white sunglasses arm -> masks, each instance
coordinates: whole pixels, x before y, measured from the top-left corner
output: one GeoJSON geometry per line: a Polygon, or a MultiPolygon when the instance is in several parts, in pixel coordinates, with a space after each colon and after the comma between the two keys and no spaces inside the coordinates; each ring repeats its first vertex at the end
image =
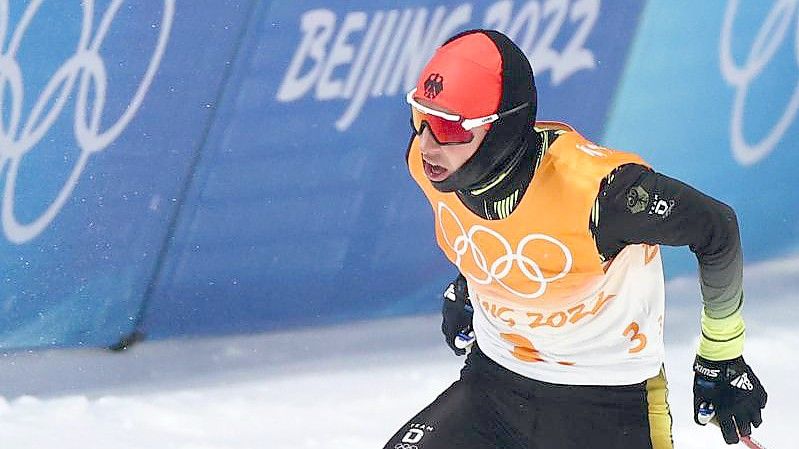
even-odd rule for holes
{"type": "MultiPolygon", "coordinates": [[[[460,120],[461,116],[450,114],[430,108],[420,104],[413,99],[413,96],[416,91],[416,87],[407,93],[406,98],[407,103],[422,112],[439,117],[447,120],[456,122],[460,120]]],[[[470,130],[479,126],[493,122],[499,119],[500,115],[495,113],[487,116],[470,119],[464,119],[460,125],[466,130],[470,130]]]]}
{"type": "Polygon", "coordinates": [[[471,119],[466,119],[461,123],[462,127],[466,130],[470,130],[479,126],[486,124],[491,123],[499,119],[499,114],[492,114],[492,115],[471,119]]]}
{"type": "Polygon", "coordinates": [[[458,122],[461,118],[461,117],[457,115],[450,114],[427,107],[417,102],[412,98],[416,90],[415,88],[407,93],[406,98],[406,102],[416,109],[422,112],[442,118],[446,120],[458,122]]]}

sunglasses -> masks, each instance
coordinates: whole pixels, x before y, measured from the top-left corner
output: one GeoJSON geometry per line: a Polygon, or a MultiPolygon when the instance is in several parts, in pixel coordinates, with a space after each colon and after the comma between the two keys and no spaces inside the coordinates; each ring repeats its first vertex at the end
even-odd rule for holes
{"type": "Polygon", "coordinates": [[[411,107],[411,124],[416,135],[421,135],[425,126],[428,127],[435,141],[440,145],[453,145],[469,143],[474,137],[472,130],[479,126],[495,122],[501,118],[519,111],[530,105],[529,101],[506,111],[476,118],[466,119],[458,115],[443,112],[425,106],[415,101],[413,97],[417,89],[415,88],[406,94],[406,101],[411,107]]]}

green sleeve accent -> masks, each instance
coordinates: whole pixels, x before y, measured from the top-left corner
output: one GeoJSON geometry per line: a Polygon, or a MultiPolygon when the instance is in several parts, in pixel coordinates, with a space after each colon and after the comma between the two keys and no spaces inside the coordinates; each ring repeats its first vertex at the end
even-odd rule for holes
{"type": "Polygon", "coordinates": [[[730,360],[742,355],[745,337],[745,326],[740,308],[730,315],[724,318],[712,318],[708,316],[703,308],[701,320],[701,325],[702,333],[697,354],[706,359],[713,361],[730,360]]]}

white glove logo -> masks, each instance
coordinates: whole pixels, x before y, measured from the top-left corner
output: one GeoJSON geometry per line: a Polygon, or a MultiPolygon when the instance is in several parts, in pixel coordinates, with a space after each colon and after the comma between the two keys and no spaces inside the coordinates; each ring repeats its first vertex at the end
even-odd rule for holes
{"type": "Polygon", "coordinates": [[[755,388],[748,378],[747,373],[744,373],[732,380],[730,383],[731,386],[744,390],[751,391],[755,388]]]}

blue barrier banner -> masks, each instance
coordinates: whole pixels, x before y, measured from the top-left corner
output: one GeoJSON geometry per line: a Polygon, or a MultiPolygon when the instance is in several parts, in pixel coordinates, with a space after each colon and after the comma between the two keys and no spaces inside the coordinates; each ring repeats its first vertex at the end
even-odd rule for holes
{"type": "MultiPolygon", "coordinates": [[[[341,1],[165,0],[145,2],[101,0],[76,2],[0,2],[0,267],[0,348],[113,344],[139,327],[153,337],[251,332],[431,311],[440,307],[440,291],[456,272],[435,246],[430,207],[406,171],[405,153],[410,135],[409,114],[404,95],[435,48],[449,36],[468,28],[496,28],[510,35],[532,60],[539,92],[539,118],[570,122],[589,138],[609,146],[640,153],[660,171],[683,180],[732,205],[739,213],[747,262],[799,250],[799,213],[791,199],[799,184],[789,167],[797,166],[799,75],[797,68],[798,2],[628,2],[623,5],[600,0],[454,1],[341,1]]],[[[666,256],[670,276],[695,270],[695,259],[684,249],[666,256]]]]}
{"type": "Polygon", "coordinates": [[[148,309],[146,327],[151,336],[249,331],[328,323],[437,309],[440,291],[456,271],[435,247],[430,207],[409,177],[404,158],[409,136],[409,112],[403,95],[414,85],[420,69],[439,44],[456,32],[471,28],[496,28],[509,34],[533,60],[541,102],[539,117],[571,121],[589,136],[600,136],[637,24],[641,1],[613,10],[600,0],[458,2],[454,1],[413,1],[403,2],[362,0],[343,2],[319,1],[274,1],[258,9],[254,31],[247,36],[240,63],[236,65],[186,203],[191,209],[181,214],[170,253],[148,309]]]}
{"type": "MultiPolygon", "coordinates": [[[[648,2],[641,25],[603,142],[611,146],[641,152],[657,170],[687,182],[732,206],[738,214],[745,258],[749,262],[799,250],[799,213],[794,196],[799,188],[795,167],[799,166],[797,111],[799,107],[799,38],[797,2],[742,2],[731,0],[723,7],[713,2],[683,2],[648,2]]],[[[684,249],[667,254],[666,264],[673,274],[696,271],[696,259],[684,249]]]]}
{"type": "Polygon", "coordinates": [[[0,248],[0,348],[63,345],[111,345],[133,330],[193,162],[214,112],[224,77],[248,18],[248,3],[213,1],[177,2],[173,0],[137,2],[83,0],[79,2],[2,2],[0,21],[0,177],[2,193],[0,248]]]}

